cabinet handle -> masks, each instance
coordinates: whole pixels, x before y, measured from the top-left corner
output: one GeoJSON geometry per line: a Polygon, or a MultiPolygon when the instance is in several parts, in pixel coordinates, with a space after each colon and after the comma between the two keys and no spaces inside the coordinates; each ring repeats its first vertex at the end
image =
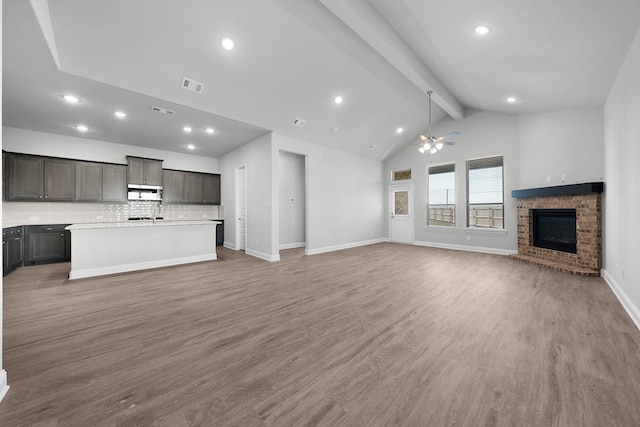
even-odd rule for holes
{"type": "Polygon", "coordinates": [[[15,237],[14,240],[17,241],[21,240],[21,238],[19,237],[15,237]]]}
{"type": "Polygon", "coordinates": [[[46,230],[48,231],[52,231],[52,227],[47,227],[46,230]]]}
{"type": "Polygon", "coordinates": [[[62,233],[59,235],[62,237],[64,237],[64,234],[62,233]]]}

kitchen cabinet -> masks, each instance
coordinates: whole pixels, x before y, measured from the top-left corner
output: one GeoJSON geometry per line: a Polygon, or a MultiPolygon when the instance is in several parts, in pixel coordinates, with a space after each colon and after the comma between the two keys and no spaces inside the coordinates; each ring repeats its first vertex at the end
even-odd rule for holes
{"type": "Polygon", "coordinates": [[[64,229],[67,225],[29,225],[25,227],[25,236],[24,265],[32,265],[59,262],[65,262],[70,261],[71,253],[71,243],[70,232],[64,229]]]}
{"type": "Polygon", "coordinates": [[[100,201],[123,202],[127,202],[127,186],[126,182],[127,170],[126,165],[109,164],[93,162],[76,162],[76,200],[81,201],[100,201]]]}
{"type": "Polygon", "coordinates": [[[11,201],[32,200],[44,200],[44,158],[36,156],[24,155],[10,153],[8,162],[8,184],[7,182],[8,192],[7,199],[11,201]]]}
{"type": "Polygon", "coordinates": [[[221,223],[217,225],[216,234],[216,246],[223,246],[224,244],[224,220],[219,220],[217,221],[221,223]]]}
{"type": "Polygon", "coordinates": [[[115,164],[103,164],[103,201],[122,202],[127,202],[127,166],[115,164]]]}
{"type": "Polygon", "coordinates": [[[163,170],[163,196],[162,201],[165,203],[180,203],[183,201],[184,187],[184,172],[172,170],[163,170]]]}
{"type": "Polygon", "coordinates": [[[183,200],[185,203],[196,204],[203,204],[203,174],[190,172],[184,172],[184,191],[183,200]]]}
{"type": "Polygon", "coordinates": [[[23,254],[23,229],[21,225],[16,227],[11,227],[3,229],[3,275],[5,275],[19,267],[22,266],[23,254]]]}
{"type": "Polygon", "coordinates": [[[103,165],[99,163],[87,162],[76,162],[76,200],[85,201],[99,201],[103,199],[103,165]]]}
{"type": "Polygon", "coordinates": [[[163,172],[163,203],[182,203],[195,204],[216,205],[220,205],[220,175],[216,174],[209,174],[165,169],[163,172]]]}
{"type": "Polygon", "coordinates": [[[75,194],[75,162],[70,160],[28,155],[10,154],[9,165],[8,200],[15,201],[73,201],[75,194]]]}
{"type": "Polygon", "coordinates": [[[71,201],[75,199],[75,183],[76,175],[75,170],[76,162],[71,160],[52,158],[44,158],[44,199],[47,201],[71,201]]]}
{"type": "Polygon", "coordinates": [[[213,205],[220,205],[221,201],[221,194],[220,189],[221,183],[219,174],[207,174],[203,176],[203,203],[213,205]]]}
{"type": "Polygon", "coordinates": [[[162,170],[162,160],[149,159],[137,157],[127,156],[128,164],[128,184],[147,185],[163,185],[162,178],[163,173],[162,170]]]}

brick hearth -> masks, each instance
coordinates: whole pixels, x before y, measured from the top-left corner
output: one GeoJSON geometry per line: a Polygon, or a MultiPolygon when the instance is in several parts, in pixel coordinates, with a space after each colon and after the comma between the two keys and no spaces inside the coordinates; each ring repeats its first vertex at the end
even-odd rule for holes
{"type": "MultiPolygon", "coordinates": [[[[518,197],[517,207],[518,219],[518,254],[511,256],[516,259],[579,275],[599,276],[602,263],[602,223],[601,192],[591,192],[583,194],[544,195],[550,193],[558,193],[559,188],[566,188],[570,194],[578,186],[564,186],[562,187],[549,187],[547,192],[543,189],[523,190],[514,191],[514,197],[518,197]],[[531,232],[531,209],[576,209],[576,224],[577,254],[536,247],[533,246],[531,232]]],[[[602,191],[602,184],[600,183],[599,190],[602,191]]]]}

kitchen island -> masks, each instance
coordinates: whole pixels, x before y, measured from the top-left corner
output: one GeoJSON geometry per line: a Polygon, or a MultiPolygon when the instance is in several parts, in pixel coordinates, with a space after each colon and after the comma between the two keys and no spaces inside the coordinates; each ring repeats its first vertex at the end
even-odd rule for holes
{"type": "Polygon", "coordinates": [[[216,228],[219,222],[203,220],[197,221],[153,221],[149,220],[115,223],[98,223],[74,224],[65,228],[71,232],[71,270],[68,279],[75,279],[189,263],[213,260],[217,259],[216,250],[216,228]]]}

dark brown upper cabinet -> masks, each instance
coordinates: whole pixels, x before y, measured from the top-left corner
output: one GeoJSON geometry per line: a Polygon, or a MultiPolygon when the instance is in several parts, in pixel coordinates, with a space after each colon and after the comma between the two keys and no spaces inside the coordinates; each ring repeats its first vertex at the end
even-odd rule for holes
{"type": "Polygon", "coordinates": [[[129,156],[127,156],[128,164],[128,184],[145,185],[162,185],[162,160],[151,159],[129,156]]]}

